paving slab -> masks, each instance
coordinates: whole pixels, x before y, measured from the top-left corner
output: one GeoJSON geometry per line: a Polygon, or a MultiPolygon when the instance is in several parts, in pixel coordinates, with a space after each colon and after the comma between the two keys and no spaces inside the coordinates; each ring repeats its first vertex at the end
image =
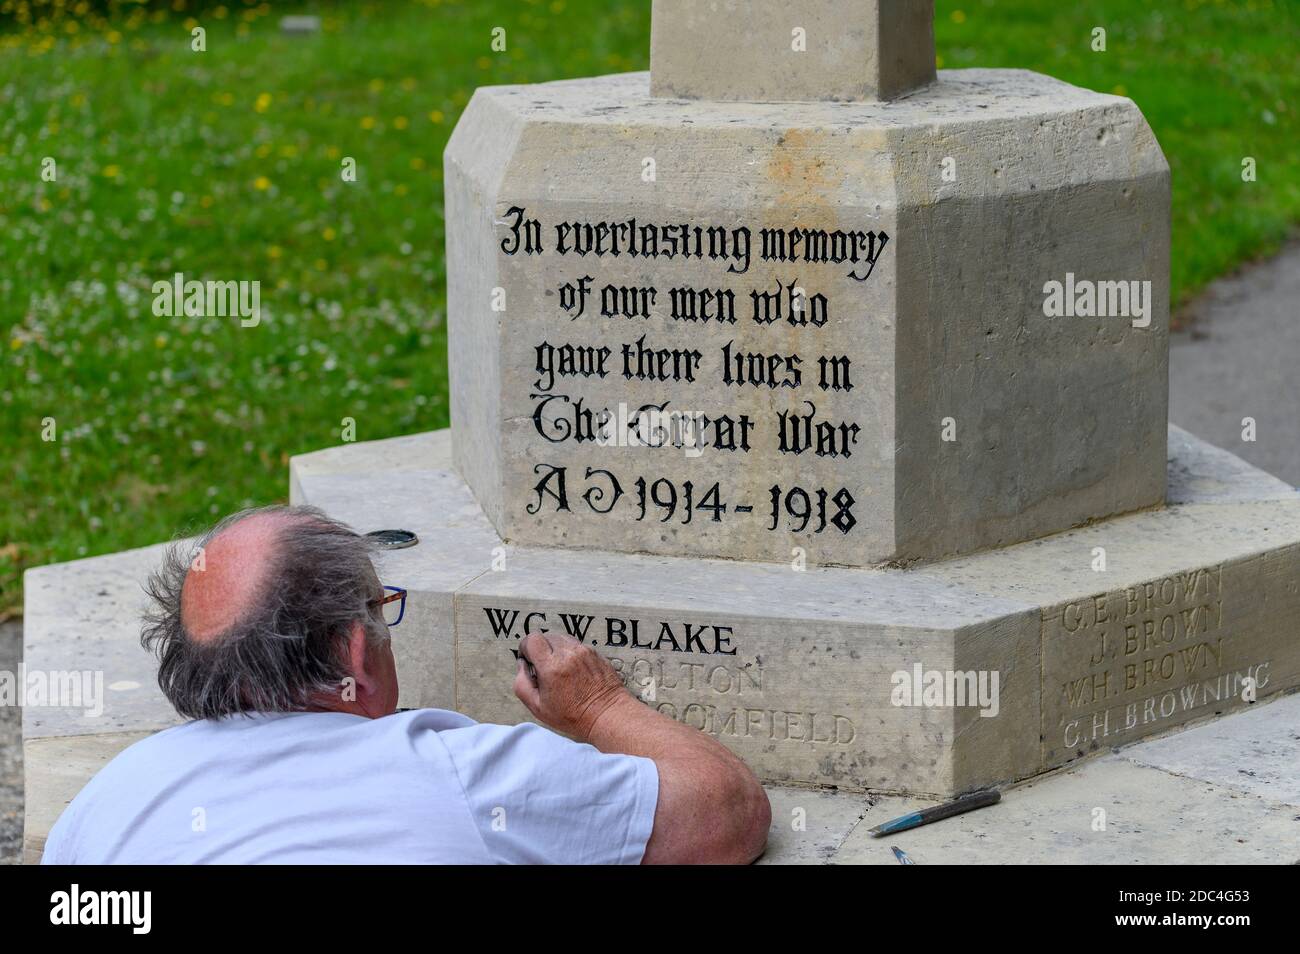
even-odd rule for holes
{"type": "Polygon", "coordinates": [[[759,864],[825,864],[830,860],[848,835],[866,815],[871,806],[870,798],[860,794],[821,791],[810,789],[769,786],[767,790],[772,811],[772,821],[767,849],[759,864]]]}
{"type": "Polygon", "coordinates": [[[884,838],[871,837],[868,828],[931,803],[916,799],[880,798],[831,859],[835,864],[898,864],[889,847],[897,844],[916,864],[1290,864],[1300,861],[1300,821],[1294,808],[1274,805],[1255,796],[1140,765],[1111,754],[1007,790],[999,804],[884,838]]]}
{"type": "Polygon", "coordinates": [[[1229,719],[1221,719],[1181,732],[1118,750],[1120,755],[1137,764],[1160,769],[1168,773],[1214,784],[1227,789],[1251,794],[1273,803],[1300,807],[1300,694],[1295,694],[1244,711],[1229,719]]]}

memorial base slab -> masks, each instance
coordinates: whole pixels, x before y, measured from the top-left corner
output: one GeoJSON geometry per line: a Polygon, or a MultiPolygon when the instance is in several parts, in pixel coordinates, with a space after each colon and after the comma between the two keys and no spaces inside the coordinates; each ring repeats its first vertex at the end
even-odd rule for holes
{"type": "Polygon", "coordinates": [[[404,706],[448,706],[485,721],[518,722],[529,716],[509,690],[519,639],[529,631],[568,632],[606,654],[643,702],[719,737],[767,782],[940,796],[1032,777],[1082,757],[1187,723],[1225,714],[1300,685],[1300,643],[1293,624],[1300,607],[1300,497],[1293,488],[1171,427],[1168,506],[974,556],[906,568],[817,567],[513,546],[501,540],[451,463],[446,432],[406,438],[379,449],[356,445],[293,459],[293,500],[318,506],[362,531],[398,527],[417,531],[422,545],[381,556],[380,576],[411,591],[406,620],[394,634],[404,706]]]}

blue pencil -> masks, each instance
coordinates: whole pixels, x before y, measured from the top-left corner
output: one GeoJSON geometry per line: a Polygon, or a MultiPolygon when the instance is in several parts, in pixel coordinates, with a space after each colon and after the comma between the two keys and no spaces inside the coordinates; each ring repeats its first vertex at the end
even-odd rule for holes
{"type": "Polygon", "coordinates": [[[911,829],[938,820],[997,803],[1000,799],[1000,793],[995,790],[987,790],[969,794],[946,803],[903,815],[870,829],[870,833],[877,837],[911,829]]]}

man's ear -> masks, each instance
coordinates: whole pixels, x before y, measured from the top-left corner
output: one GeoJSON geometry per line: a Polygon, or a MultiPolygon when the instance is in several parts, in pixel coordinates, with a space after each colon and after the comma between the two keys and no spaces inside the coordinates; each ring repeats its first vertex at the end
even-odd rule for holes
{"type": "Polygon", "coordinates": [[[348,644],[349,667],[352,675],[356,682],[357,700],[378,690],[378,683],[374,673],[371,669],[370,641],[364,625],[361,621],[354,621],[349,629],[348,644]]]}

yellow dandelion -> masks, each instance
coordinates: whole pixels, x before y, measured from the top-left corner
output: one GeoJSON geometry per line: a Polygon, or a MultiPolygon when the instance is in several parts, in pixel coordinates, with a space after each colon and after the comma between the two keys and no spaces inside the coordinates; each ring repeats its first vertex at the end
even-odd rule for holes
{"type": "Polygon", "coordinates": [[[155,337],[154,342],[156,348],[160,349],[165,348],[168,342],[167,335],[160,334],[155,337]]]}
{"type": "Polygon", "coordinates": [[[965,13],[961,10],[954,10],[950,15],[952,22],[959,24],[964,23],[966,19],[965,13]]]}
{"type": "Polygon", "coordinates": [[[327,227],[321,232],[322,238],[326,241],[333,241],[337,236],[336,230],[332,227],[327,227]]]}
{"type": "Polygon", "coordinates": [[[374,128],[376,124],[374,117],[366,116],[360,120],[360,125],[362,129],[370,130],[374,128]]]}
{"type": "Polygon", "coordinates": [[[1127,96],[1127,89],[1123,84],[1119,84],[1114,87],[1112,91],[1113,95],[1123,96],[1127,96]]]}
{"type": "Polygon", "coordinates": [[[427,115],[430,121],[435,124],[439,124],[443,123],[445,118],[443,112],[439,110],[433,110],[427,115]]]}
{"type": "Polygon", "coordinates": [[[115,164],[111,164],[104,167],[101,174],[107,178],[115,178],[119,177],[121,171],[119,166],[115,164]]]}
{"type": "Polygon", "coordinates": [[[255,111],[259,113],[265,113],[268,109],[272,101],[272,97],[269,93],[263,92],[257,98],[254,105],[255,111]]]}
{"type": "Polygon", "coordinates": [[[409,164],[411,169],[416,170],[420,170],[424,168],[426,164],[425,161],[422,157],[418,156],[411,158],[409,164]]]}
{"type": "Polygon", "coordinates": [[[273,245],[267,249],[268,257],[274,260],[280,259],[282,255],[282,250],[279,246],[273,245]]]}
{"type": "Polygon", "coordinates": [[[106,35],[106,39],[109,44],[115,45],[121,41],[122,37],[121,33],[115,30],[110,30],[106,35]]]}
{"type": "Polygon", "coordinates": [[[337,159],[341,153],[337,146],[329,146],[326,150],[326,157],[332,159],[337,159]]]}
{"type": "Polygon", "coordinates": [[[393,123],[394,128],[401,130],[406,129],[409,124],[407,118],[404,116],[398,116],[394,118],[393,123]]]}
{"type": "Polygon", "coordinates": [[[200,206],[205,209],[209,208],[213,205],[214,201],[213,197],[210,195],[205,195],[200,198],[200,206]]]}
{"type": "Polygon", "coordinates": [[[271,184],[270,180],[265,176],[259,176],[254,182],[255,188],[260,191],[264,191],[270,188],[271,184]]]}
{"type": "Polygon", "coordinates": [[[24,343],[22,339],[15,337],[11,339],[10,344],[11,349],[16,351],[22,348],[24,343]]]}
{"type": "Polygon", "coordinates": [[[317,258],[314,263],[314,267],[319,271],[325,271],[327,267],[327,262],[323,259],[317,258]]]}

